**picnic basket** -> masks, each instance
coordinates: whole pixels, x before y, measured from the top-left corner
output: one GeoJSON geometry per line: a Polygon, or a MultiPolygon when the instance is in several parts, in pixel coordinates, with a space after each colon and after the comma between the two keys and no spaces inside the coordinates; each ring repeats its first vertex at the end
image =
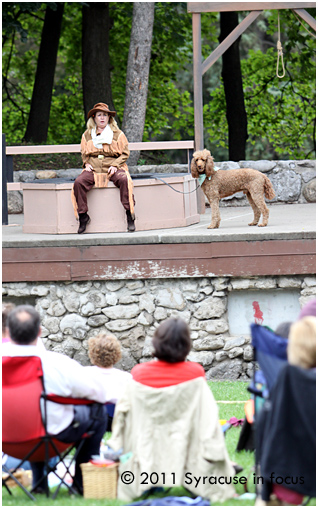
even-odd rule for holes
{"type": "Polygon", "coordinates": [[[82,471],[83,481],[83,496],[87,499],[101,499],[105,498],[112,499],[116,499],[117,495],[118,463],[114,463],[106,466],[96,465],[90,462],[88,463],[84,463],[80,465],[82,471]]]}

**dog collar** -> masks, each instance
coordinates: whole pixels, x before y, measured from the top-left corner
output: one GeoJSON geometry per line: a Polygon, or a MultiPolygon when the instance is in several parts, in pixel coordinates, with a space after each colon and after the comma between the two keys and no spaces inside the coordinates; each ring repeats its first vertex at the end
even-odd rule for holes
{"type": "MultiPolygon", "coordinates": [[[[204,174],[200,175],[199,174],[198,180],[201,187],[204,182],[206,178],[206,175],[204,174]]],[[[211,180],[211,176],[207,178],[209,179],[207,180],[211,180]]]]}
{"type": "MultiPolygon", "coordinates": [[[[201,187],[204,182],[206,178],[206,175],[204,174],[200,174],[202,175],[199,175],[198,180],[201,187]]],[[[216,166],[214,166],[214,171],[218,171],[220,168],[216,166]]],[[[208,180],[211,180],[211,176],[210,177],[209,175],[208,180]]]]}

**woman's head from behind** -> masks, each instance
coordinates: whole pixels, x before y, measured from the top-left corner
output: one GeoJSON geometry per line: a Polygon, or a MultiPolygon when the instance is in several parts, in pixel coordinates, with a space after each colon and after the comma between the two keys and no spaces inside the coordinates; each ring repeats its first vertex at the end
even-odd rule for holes
{"type": "Polygon", "coordinates": [[[116,337],[102,333],[98,335],[88,339],[88,353],[92,364],[104,368],[110,368],[120,360],[122,356],[120,344],[116,337]]]}
{"type": "Polygon", "coordinates": [[[288,360],[290,364],[299,366],[306,369],[316,367],[316,318],[312,316],[307,316],[291,325],[287,352],[288,354],[288,360]]]}
{"type": "Polygon", "coordinates": [[[153,343],[154,351],[153,355],[160,360],[171,363],[175,363],[185,361],[186,358],[191,349],[192,343],[191,345],[190,332],[188,326],[185,321],[179,318],[171,318],[161,323],[155,332],[153,339],[153,343]]]}

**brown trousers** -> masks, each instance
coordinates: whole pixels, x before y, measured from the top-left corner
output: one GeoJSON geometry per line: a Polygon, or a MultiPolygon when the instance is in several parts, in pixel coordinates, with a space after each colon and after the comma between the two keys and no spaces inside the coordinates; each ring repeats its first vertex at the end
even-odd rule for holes
{"type": "MultiPolygon", "coordinates": [[[[94,185],[94,172],[90,171],[83,171],[76,179],[74,183],[74,194],[76,199],[79,215],[88,211],[87,200],[87,193],[94,185]]],[[[127,176],[126,172],[122,169],[118,169],[109,179],[116,187],[120,189],[120,199],[123,206],[125,210],[130,210],[128,184],[127,176]]]]}

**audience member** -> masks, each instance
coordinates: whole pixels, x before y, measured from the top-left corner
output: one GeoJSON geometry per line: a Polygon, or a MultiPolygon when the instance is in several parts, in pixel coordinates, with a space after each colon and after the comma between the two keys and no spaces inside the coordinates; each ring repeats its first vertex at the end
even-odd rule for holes
{"type": "Polygon", "coordinates": [[[262,496],[264,504],[291,505],[302,504],[303,498],[313,487],[315,476],[313,470],[315,462],[315,455],[312,451],[315,434],[314,414],[315,398],[313,394],[315,390],[315,374],[311,369],[316,368],[316,330],[315,301],[311,300],[302,310],[300,314],[305,316],[293,323],[282,323],[274,333],[288,338],[287,352],[288,364],[281,370],[277,381],[270,394],[268,403],[260,414],[258,422],[258,450],[260,458],[261,472],[265,481],[262,488],[262,496]],[[304,486],[286,482],[279,484],[268,480],[269,471],[275,471],[278,476],[284,477],[283,471],[288,471],[291,477],[297,477],[300,470],[306,482],[304,486]],[[294,446],[290,449],[290,443],[298,433],[299,427],[302,423],[302,419],[305,431],[298,437],[294,446]],[[300,421],[296,424],[290,416],[296,412],[300,421]]]}
{"type": "Polygon", "coordinates": [[[315,368],[316,366],[316,317],[311,316],[307,316],[292,324],[290,331],[287,352],[289,363],[306,369],[315,368]]]}
{"type": "Polygon", "coordinates": [[[155,332],[153,339],[153,346],[154,350],[153,355],[157,360],[136,365],[131,372],[134,380],[142,384],[156,388],[162,388],[168,386],[174,385],[200,377],[205,378],[205,372],[203,368],[200,364],[193,362],[186,362],[186,358],[190,351],[192,346],[189,329],[187,325],[183,320],[176,318],[170,318],[162,323],[155,332]]]}
{"type": "MultiPolygon", "coordinates": [[[[16,307],[14,303],[9,302],[7,302],[2,304],[2,343],[9,343],[10,341],[9,330],[7,324],[8,316],[12,310],[16,307]]],[[[37,346],[43,349],[45,349],[45,347],[41,338],[42,337],[38,337],[37,344],[37,346]]],[[[3,356],[5,356],[5,353],[6,349],[4,349],[3,352],[3,356]]]]}
{"type": "Polygon", "coordinates": [[[206,382],[204,369],[198,363],[186,362],[186,358],[191,349],[191,340],[188,326],[182,319],[172,318],[160,324],[153,337],[154,355],[157,360],[137,365],[132,369],[133,379],[116,405],[111,438],[107,443],[115,452],[123,447],[123,453],[127,455],[127,462],[120,464],[119,470],[118,497],[128,502],[150,488],[142,480],[144,475],[156,472],[157,487],[164,486],[183,485],[197,495],[210,498],[213,503],[221,502],[232,497],[235,493],[231,480],[234,470],[228,457],[223,434],[219,421],[218,408],[211,391],[206,382]],[[226,484],[203,482],[198,485],[187,483],[186,472],[193,477],[226,477],[226,484]],[[127,470],[133,473],[135,481],[128,485],[121,481],[121,474],[127,470]]]}
{"type": "Polygon", "coordinates": [[[122,357],[121,347],[119,342],[116,337],[102,333],[94,337],[91,337],[88,341],[88,351],[90,360],[93,365],[94,366],[86,367],[87,370],[101,373],[104,379],[103,385],[107,399],[107,403],[108,423],[107,430],[110,431],[114,413],[115,405],[122,394],[128,382],[130,382],[132,378],[131,374],[116,368],[114,366],[122,357]]]}
{"type": "Polygon", "coordinates": [[[306,316],[312,316],[316,317],[316,298],[313,298],[306,303],[301,310],[299,316],[298,315],[298,320],[299,320],[306,316]]]}
{"type": "Polygon", "coordinates": [[[15,306],[12,302],[7,302],[2,304],[2,343],[10,342],[9,333],[7,325],[7,320],[9,313],[13,310],[15,306]]]}
{"type": "Polygon", "coordinates": [[[279,324],[275,330],[275,334],[283,338],[284,338],[288,339],[291,325],[292,325],[292,322],[288,321],[287,322],[283,322],[279,324]]]}
{"type": "MultiPolygon", "coordinates": [[[[19,306],[12,310],[8,317],[8,325],[11,342],[5,345],[5,356],[13,357],[20,356],[37,356],[41,357],[46,392],[66,397],[85,398],[104,404],[106,402],[105,393],[99,377],[90,372],[74,360],[62,354],[50,351],[37,347],[37,341],[41,334],[40,316],[32,306],[19,306]]],[[[76,406],[70,405],[63,405],[47,402],[47,412],[48,432],[53,435],[59,440],[67,443],[77,441],[90,427],[95,433],[86,440],[80,451],[76,462],[75,475],[76,484],[82,489],[82,476],[79,464],[89,461],[92,455],[98,455],[101,441],[107,425],[107,414],[104,406],[97,406],[102,412],[102,418],[96,419],[97,404],[76,406]]],[[[44,470],[44,462],[31,462],[34,486],[41,477],[44,470]]],[[[37,492],[43,492],[45,488],[45,482],[37,488],[37,492]]]]}

